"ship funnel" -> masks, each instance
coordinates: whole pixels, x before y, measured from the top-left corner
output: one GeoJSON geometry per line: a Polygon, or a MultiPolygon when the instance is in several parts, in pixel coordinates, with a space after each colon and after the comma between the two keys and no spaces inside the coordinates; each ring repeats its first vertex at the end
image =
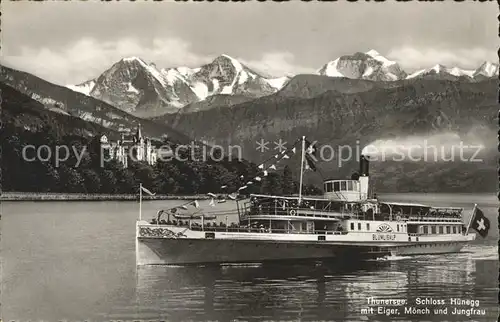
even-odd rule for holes
{"type": "Polygon", "coordinates": [[[369,157],[364,155],[361,155],[360,160],[360,170],[359,174],[362,176],[369,176],[369,157]]]}

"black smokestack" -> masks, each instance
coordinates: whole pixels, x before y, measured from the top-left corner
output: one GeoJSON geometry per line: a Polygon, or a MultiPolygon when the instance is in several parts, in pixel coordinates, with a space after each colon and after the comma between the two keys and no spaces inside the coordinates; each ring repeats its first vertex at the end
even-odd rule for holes
{"type": "Polygon", "coordinates": [[[364,155],[361,155],[360,160],[360,173],[358,173],[362,176],[369,176],[369,157],[364,155]]]}

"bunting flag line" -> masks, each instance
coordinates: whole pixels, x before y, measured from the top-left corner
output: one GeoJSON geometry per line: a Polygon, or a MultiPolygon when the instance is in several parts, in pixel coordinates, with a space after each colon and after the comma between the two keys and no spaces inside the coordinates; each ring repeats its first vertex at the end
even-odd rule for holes
{"type": "Polygon", "coordinates": [[[310,169],[314,171],[318,170],[317,169],[315,163],[313,159],[310,155],[306,155],[305,158],[305,169],[310,169]]]}
{"type": "Polygon", "coordinates": [[[306,153],[310,155],[316,156],[317,148],[315,147],[316,143],[317,142],[314,142],[312,143],[306,140],[305,139],[306,147],[306,153]]]}
{"type": "MultiPolygon", "coordinates": [[[[276,163],[271,165],[265,170],[265,163],[259,164],[257,168],[262,170],[262,176],[264,177],[268,176],[269,172],[267,170],[277,170],[276,164],[284,159],[290,159],[290,155],[286,153],[290,150],[285,147],[280,153],[276,154],[272,157],[276,159],[276,163]]],[[[245,189],[256,181],[260,182],[262,180],[261,176],[255,176],[252,180],[248,181],[245,185],[241,186],[237,189],[236,196],[228,195],[227,197],[233,200],[237,199],[238,192],[245,189]]],[[[312,155],[315,151],[313,146],[315,142],[312,144],[308,142],[308,152],[312,155]]],[[[294,146],[291,150],[291,152],[296,154],[296,147],[294,146]]],[[[314,164],[308,164],[307,167],[315,169],[314,164]]],[[[226,201],[225,199],[220,199],[217,203],[222,203],[226,201]]],[[[239,178],[244,181],[244,175],[240,175],[239,178]]],[[[221,189],[227,188],[227,185],[222,185],[221,189]]],[[[206,195],[210,195],[212,198],[216,195],[210,193],[206,195]]],[[[211,200],[210,204],[211,206],[213,202],[211,200]]],[[[299,140],[296,141],[299,142],[299,140]]]]}
{"type": "Polygon", "coordinates": [[[194,207],[199,208],[199,203],[196,199],[193,203],[194,207]]]}
{"type": "Polygon", "coordinates": [[[214,207],[215,205],[215,200],[216,199],[212,198],[209,203],[210,206],[214,207]]]}

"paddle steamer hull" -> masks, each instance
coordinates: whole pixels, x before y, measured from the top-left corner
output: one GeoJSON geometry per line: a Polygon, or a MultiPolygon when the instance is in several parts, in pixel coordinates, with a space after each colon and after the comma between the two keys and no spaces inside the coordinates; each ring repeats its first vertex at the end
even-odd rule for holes
{"type": "Polygon", "coordinates": [[[144,238],[137,238],[137,265],[175,265],[213,263],[246,263],[284,260],[331,259],[337,259],[346,263],[388,255],[388,253],[381,250],[377,251],[367,247],[359,247],[301,242],[283,242],[248,240],[184,239],[144,238]]]}
{"type": "Polygon", "coordinates": [[[472,236],[463,236],[463,241],[448,241],[434,242],[423,238],[418,242],[408,242],[407,234],[400,234],[395,241],[381,241],[377,242],[362,239],[354,234],[334,235],[295,234],[224,232],[194,231],[187,228],[172,226],[161,226],[151,225],[144,222],[136,225],[136,259],[137,265],[178,265],[212,263],[243,263],[288,260],[334,260],[340,264],[347,264],[364,260],[383,257],[389,255],[430,254],[435,253],[458,252],[472,236]]]}
{"type": "Polygon", "coordinates": [[[455,253],[460,251],[469,241],[452,241],[450,242],[445,242],[426,244],[409,245],[403,246],[398,246],[391,248],[390,253],[394,256],[415,255],[434,254],[455,253]]]}

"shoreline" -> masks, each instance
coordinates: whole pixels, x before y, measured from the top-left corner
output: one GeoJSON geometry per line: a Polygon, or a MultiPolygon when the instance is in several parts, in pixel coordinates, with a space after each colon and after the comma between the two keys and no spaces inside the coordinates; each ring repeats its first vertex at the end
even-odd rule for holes
{"type": "MultiPolygon", "coordinates": [[[[19,192],[2,192],[1,194],[0,201],[139,201],[139,194],[93,194],[71,193],[41,193],[19,192]]],[[[205,195],[159,195],[151,196],[143,194],[143,201],[154,200],[203,200],[210,199],[210,197],[205,195]]]]}

